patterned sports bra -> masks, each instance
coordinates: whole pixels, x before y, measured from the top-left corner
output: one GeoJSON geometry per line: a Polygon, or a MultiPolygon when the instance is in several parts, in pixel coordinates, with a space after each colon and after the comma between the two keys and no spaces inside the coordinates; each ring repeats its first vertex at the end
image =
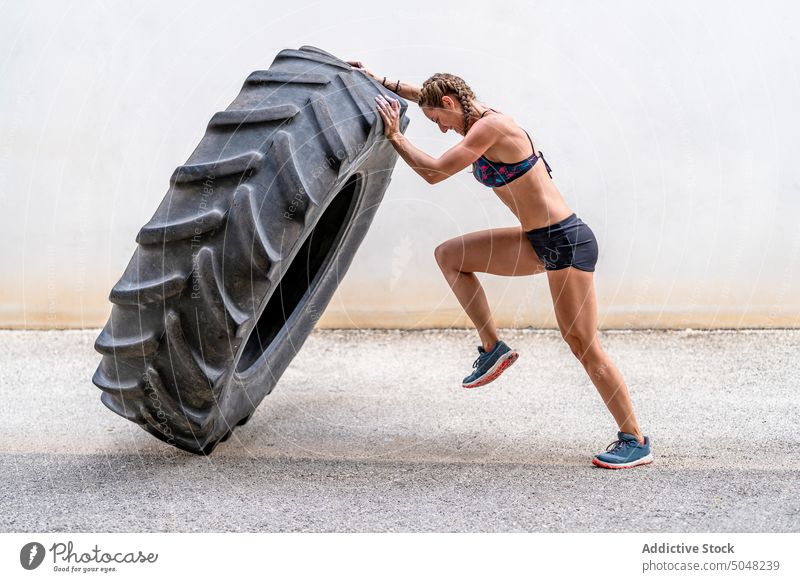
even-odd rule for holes
{"type": "MultiPolygon", "coordinates": [[[[510,163],[503,163],[490,160],[481,155],[473,164],[473,168],[472,172],[477,180],[488,187],[492,187],[501,186],[509,183],[529,171],[538,160],[541,157],[551,178],[552,178],[551,169],[544,157],[542,152],[537,156],[530,136],[526,130],[524,130],[531,144],[533,152],[530,156],[518,162],[510,163]]],[[[489,108],[481,115],[481,119],[485,113],[490,110],[497,112],[496,110],[489,108]]]]}

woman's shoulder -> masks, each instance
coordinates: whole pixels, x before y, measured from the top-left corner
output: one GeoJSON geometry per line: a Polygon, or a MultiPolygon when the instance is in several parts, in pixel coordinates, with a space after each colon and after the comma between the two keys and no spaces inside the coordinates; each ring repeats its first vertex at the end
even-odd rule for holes
{"type": "Polygon", "coordinates": [[[487,126],[496,128],[502,135],[508,135],[516,129],[522,129],[521,127],[512,116],[506,113],[492,109],[491,108],[492,113],[484,116],[480,121],[488,121],[487,126]]]}
{"type": "Polygon", "coordinates": [[[513,118],[506,114],[490,108],[490,113],[485,115],[474,122],[473,126],[479,126],[497,131],[500,134],[506,133],[508,129],[513,128],[516,124],[513,118]]]}

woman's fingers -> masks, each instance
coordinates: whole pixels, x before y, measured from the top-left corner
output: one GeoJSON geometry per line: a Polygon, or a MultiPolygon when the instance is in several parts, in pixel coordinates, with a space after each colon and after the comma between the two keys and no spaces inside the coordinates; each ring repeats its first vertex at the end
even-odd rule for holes
{"type": "Polygon", "coordinates": [[[399,102],[393,98],[388,100],[380,94],[375,99],[378,110],[385,122],[390,122],[393,124],[399,117],[399,102]]]}
{"type": "Polygon", "coordinates": [[[399,101],[393,98],[388,99],[381,95],[376,95],[375,98],[377,108],[384,123],[387,134],[398,125],[399,115],[399,101]]]}
{"type": "Polygon", "coordinates": [[[391,117],[391,115],[394,111],[393,106],[384,100],[375,99],[379,110],[383,113],[388,117],[391,117]]]}

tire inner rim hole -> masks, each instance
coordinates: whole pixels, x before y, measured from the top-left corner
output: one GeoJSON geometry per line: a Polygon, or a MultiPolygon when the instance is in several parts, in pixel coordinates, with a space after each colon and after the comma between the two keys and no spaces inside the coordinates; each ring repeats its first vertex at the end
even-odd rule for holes
{"type": "MultiPolygon", "coordinates": [[[[308,290],[314,286],[323,265],[328,263],[328,259],[339,248],[338,239],[351,219],[351,212],[358,190],[359,177],[357,173],[351,177],[331,202],[312,230],[306,237],[304,242],[288,269],[274,290],[257,323],[251,332],[243,348],[236,367],[236,373],[242,373],[249,369],[266,351],[296,309],[306,307],[309,300],[313,301],[314,296],[313,291],[304,303],[300,303],[308,290]]],[[[310,316],[320,317],[322,313],[312,312],[310,316]]]]}

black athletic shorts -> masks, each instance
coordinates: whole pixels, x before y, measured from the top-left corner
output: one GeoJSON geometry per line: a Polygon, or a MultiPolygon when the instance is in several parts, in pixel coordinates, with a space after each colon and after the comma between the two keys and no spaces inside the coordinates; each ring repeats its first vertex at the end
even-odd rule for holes
{"type": "Polygon", "coordinates": [[[527,236],[538,256],[544,264],[546,270],[557,270],[571,266],[584,271],[594,271],[598,256],[598,246],[596,238],[590,227],[573,213],[568,217],[559,222],[544,227],[526,231],[527,236]]]}

